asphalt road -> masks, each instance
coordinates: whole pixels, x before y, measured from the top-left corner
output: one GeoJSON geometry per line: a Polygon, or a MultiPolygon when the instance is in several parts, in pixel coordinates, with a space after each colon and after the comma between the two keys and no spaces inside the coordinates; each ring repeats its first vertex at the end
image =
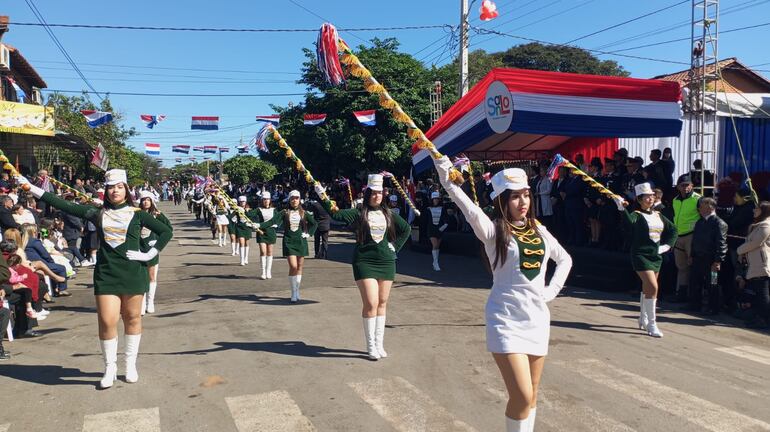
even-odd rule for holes
{"type": "MultiPolygon", "coordinates": [[[[174,223],[175,237],[162,254],[156,314],[146,316],[139,363],[140,382],[131,385],[122,381],[122,361],[119,357],[119,380],[111,390],[95,390],[103,368],[97,340],[90,270],[83,271],[72,285],[73,297],[58,300],[41,328],[45,336],[6,343],[14,358],[0,363],[0,432],[43,431],[503,431],[504,387],[490,355],[485,351],[483,308],[491,283],[478,260],[443,255],[441,273],[432,272],[429,255],[402,251],[398,264],[399,271],[390,302],[385,345],[390,357],[375,363],[365,359],[359,298],[349,263],[353,239],[344,232],[333,235],[329,260],[307,259],[300,304],[289,304],[286,260],[275,260],[272,280],[261,282],[257,247],[252,246],[250,265],[242,268],[226,248],[214,246],[208,230],[194,221],[183,206],[160,205],[174,223]]],[[[552,304],[551,348],[544,374],[537,418],[537,431],[770,431],[770,345],[768,335],[736,327],[729,321],[711,321],[662,309],[658,316],[664,339],[651,339],[635,328],[639,299],[630,295],[568,288],[552,304]]]]}

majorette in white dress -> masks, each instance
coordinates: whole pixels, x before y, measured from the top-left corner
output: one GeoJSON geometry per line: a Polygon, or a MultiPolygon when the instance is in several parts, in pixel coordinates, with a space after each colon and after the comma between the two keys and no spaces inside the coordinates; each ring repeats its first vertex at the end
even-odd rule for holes
{"type": "MultiPolygon", "coordinates": [[[[488,351],[495,353],[516,353],[543,356],[547,354],[550,331],[550,313],[546,303],[554,299],[562,288],[566,280],[572,265],[571,257],[542,224],[537,227],[544,244],[544,258],[538,275],[530,281],[522,272],[520,268],[519,246],[514,234],[508,248],[507,261],[493,270],[493,285],[485,309],[487,345],[488,351]],[[545,282],[548,258],[556,262],[556,270],[548,286],[545,282]]],[[[493,223],[480,207],[474,204],[461,188],[450,181],[448,174],[453,165],[449,158],[445,157],[435,161],[440,180],[449,195],[463,213],[475,234],[482,242],[491,265],[496,255],[495,246],[495,228],[493,223]]],[[[526,176],[522,184],[526,186],[526,176]]]]}

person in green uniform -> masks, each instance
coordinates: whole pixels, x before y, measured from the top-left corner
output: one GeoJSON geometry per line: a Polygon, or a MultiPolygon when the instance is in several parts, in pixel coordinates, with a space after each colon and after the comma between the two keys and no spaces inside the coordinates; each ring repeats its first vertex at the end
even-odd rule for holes
{"type": "Polygon", "coordinates": [[[317,227],[317,223],[311,213],[305,211],[300,204],[301,193],[293,189],[289,194],[289,204],[288,208],[277,213],[271,219],[256,225],[262,230],[272,226],[283,227],[284,231],[283,244],[283,255],[287,257],[289,268],[289,279],[291,290],[291,302],[297,303],[300,299],[300,289],[304,259],[308,254],[308,245],[307,238],[313,235],[317,227]]]}
{"type": "MultiPolygon", "coordinates": [[[[334,220],[341,221],[356,227],[356,243],[353,259],[353,274],[360,293],[363,305],[362,314],[367,351],[370,358],[376,360],[387,356],[384,346],[384,334],[386,318],[387,301],[395,275],[395,265],[396,255],[410,236],[411,228],[405,220],[391,211],[387,205],[383,203],[383,176],[379,174],[371,174],[368,178],[368,186],[364,193],[362,205],[358,208],[333,211],[329,199],[324,200],[323,204],[334,220]]],[[[314,188],[319,197],[324,197],[325,189],[317,182],[314,188]]]]}
{"type": "MultiPolygon", "coordinates": [[[[262,272],[261,279],[272,279],[273,246],[276,242],[276,224],[265,228],[257,233],[256,240],[259,245],[260,253],[260,257],[262,272]]],[[[261,195],[261,204],[256,212],[254,221],[260,223],[274,218],[275,210],[272,206],[271,195],[269,191],[263,191],[261,195]]]]}
{"type": "Polygon", "coordinates": [[[233,220],[236,236],[238,241],[240,258],[241,260],[240,265],[244,266],[248,264],[248,259],[250,250],[249,243],[252,236],[252,228],[248,225],[248,221],[254,219],[256,211],[248,209],[247,196],[241,195],[238,199],[238,205],[239,209],[235,209],[233,220]]]}
{"type": "Polygon", "coordinates": [[[100,382],[101,389],[111,387],[117,375],[117,324],[122,316],[124,324],[126,346],[125,350],[126,382],[133,383],[139,379],[136,364],[142,332],[141,307],[143,296],[149,289],[147,265],[165,247],[172,237],[172,230],[160,221],[135,206],[129,188],[125,170],[111,169],[105,173],[105,188],[104,207],[100,208],[68,202],[31,184],[22,175],[16,178],[20,185],[28,184],[33,195],[47,204],[64,212],[87,220],[97,226],[100,246],[94,272],[94,291],[96,303],[100,342],[105,366],[105,373],[100,382]],[[155,245],[146,252],[140,250],[141,231],[145,226],[158,236],[155,245]]]}
{"type": "Polygon", "coordinates": [[[658,277],[663,259],[662,255],[670,250],[676,242],[678,236],[676,226],[658,211],[653,210],[655,198],[651,185],[647,183],[642,183],[635,186],[635,195],[640,209],[631,213],[625,209],[623,198],[617,196],[613,198],[619,211],[622,212],[622,219],[626,229],[631,235],[631,246],[630,250],[632,267],[642,281],[642,293],[640,297],[640,307],[641,311],[638,323],[640,330],[646,330],[649,336],[660,338],[663,334],[656,325],[656,304],[658,292],[658,277]]]}
{"type": "Polygon", "coordinates": [[[229,207],[227,201],[216,192],[212,192],[212,204],[216,226],[216,230],[219,247],[223,247],[225,243],[225,235],[230,232],[229,227],[230,223],[228,219],[229,207]]]}
{"type": "MultiPolygon", "coordinates": [[[[145,313],[155,313],[154,299],[157,287],[157,277],[159,269],[159,255],[147,262],[149,281],[149,291],[146,293],[142,302],[141,315],[145,315],[145,313]]],[[[171,224],[167,217],[157,209],[155,202],[155,195],[147,191],[142,191],[140,195],[140,208],[172,229],[171,224]]],[[[146,227],[141,230],[141,250],[145,252],[154,247],[157,242],[158,236],[146,227]]]]}

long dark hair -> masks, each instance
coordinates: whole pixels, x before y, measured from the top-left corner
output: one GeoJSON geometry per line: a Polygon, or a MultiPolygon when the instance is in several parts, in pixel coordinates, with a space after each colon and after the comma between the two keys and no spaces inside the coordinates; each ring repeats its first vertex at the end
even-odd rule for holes
{"type": "Polygon", "coordinates": [[[140,199],[140,209],[149,213],[154,216],[159,216],[160,212],[157,208],[153,199],[149,197],[145,197],[140,199]],[[145,199],[149,199],[151,204],[149,209],[145,210],[142,203],[145,199]]]}
{"type": "MultiPolygon", "coordinates": [[[[299,213],[300,219],[300,226],[303,232],[308,232],[307,222],[305,218],[305,211],[301,204],[300,200],[298,200],[298,207],[297,209],[299,213]]],[[[284,229],[288,230],[290,226],[290,218],[289,211],[285,211],[283,216],[284,222],[284,229]]],[[[287,203],[287,210],[293,210],[291,206],[291,197],[287,203]]]]}
{"type": "MultiPolygon", "coordinates": [[[[489,258],[486,254],[486,250],[482,247],[481,251],[488,269],[490,273],[499,266],[502,267],[508,258],[508,247],[511,241],[512,234],[510,226],[508,222],[508,205],[512,191],[506,190],[493,199],[493,212],[492,219],[495,229],[495,256],[494,261],[490,264],[489,258]]],[[[530,205],[526,216],[529,225],[538,234],[538,227],[533,212],[532,201],[530,196],[530,205]]]]}
{"type": "Polygon", "coordinates": [[[763,202],[760,202],[758,207],[760,211],[759,217],[755,218],[754,223],[759,223],[764,221],[770,218],[770,202],[766,201],[761,201],[763,202]]]}
{"type": "Polygon", "coordinates": [[[357,244],[364,244],[370,236],[370,229],[368,221],[368,211],[382,211],[386,221],[386,231],[387,237],[390,242],[394,241],[396,238],[395,228],[392,222],[392,214],[389,208],[380,203],[379,207],[371,207],[369,204],[372,194],[372,190],[368,188],[364,191],[363,202],[360,208],[360,217],[356,232],[357,244]]]}

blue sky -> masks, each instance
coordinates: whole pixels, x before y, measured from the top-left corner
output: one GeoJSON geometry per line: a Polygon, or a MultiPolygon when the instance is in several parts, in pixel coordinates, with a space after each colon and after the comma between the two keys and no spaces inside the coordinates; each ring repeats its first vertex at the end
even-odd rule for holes
{"type": "MultiPolygon", "coordinates": [[[[107,92],[223,94],[302,93],[305,88],[295,83],[303,60],[302,47],[312,48],[316,33],[241,33],[175,32],[53,28],[57,37],[97,90],[107,92]]],[[[288,0],[160,1],[88,2],[53,0],[33,0],[48,23],[227,28],[273,28],[314,29],[327,19],[341,28],[457,24],[459,20],[459,0],[443,0],[368,2],[345,0],[288,0]]],[[[302,96],[258,97],[147,97],[111,95],[112,105],[125,115],[125,125],[134,127],[142,133],[129,142],[135,149],[143,150],[145,141],[161,143],[165,166],[173,165],[172,144],[231,146],[231,157],[242,135],[246,143],[258,128],[253,116],[272,113],[268,105],[302,101],[302,96]],[[221,130],[215,133],[189,130],[192,115],[219,115],[221,130]],[[139,120],[139,114],[166,114],[168,119],[151,132],[139,120]]],[[[562,43],[673,4],[677,0],[496,0],[501,17],[482,24],[477,17],[481,0],[476,0],[471,9],[471,25],[540,40],[562,43]]],[[[690,36],[690,1],[660,13],[575,42],[585,48],[612,51],[690,36]]],[[[86,88],[41,27],[13,26],[3,40],[17,47],[37,69],[51,89],[78,90],[86,88]]],[[[404,50],[427,63],[449,63],[452,53],[446,48],[449,37],[444,29],[341,33],[351,46],[374,37],[398,37],[404,50]]],[[[770,53],[763,47],[770,34],[770,25],[753,29],[722,34],[719,39],[719,58],[737,57],[745,64],[770,72],[770,53]]],[[[770,22],[770,0],[721,0],[720,31],[770,22]]],[[[616,60],[636,77],[644,78],[687,68],[681,65],[613,56],[600,56],[616,60]]],[[[679,42],[621,52],[625,54],[682,62],[689,62],[689,42],[679,42]]],[[[506,37],[472,34],[470,48],[497,52],[524,41],[506,37]]],[[[11,22],[37,22],[24,0],[5,2],[2,13],[11,16],[11,22]]]]}

